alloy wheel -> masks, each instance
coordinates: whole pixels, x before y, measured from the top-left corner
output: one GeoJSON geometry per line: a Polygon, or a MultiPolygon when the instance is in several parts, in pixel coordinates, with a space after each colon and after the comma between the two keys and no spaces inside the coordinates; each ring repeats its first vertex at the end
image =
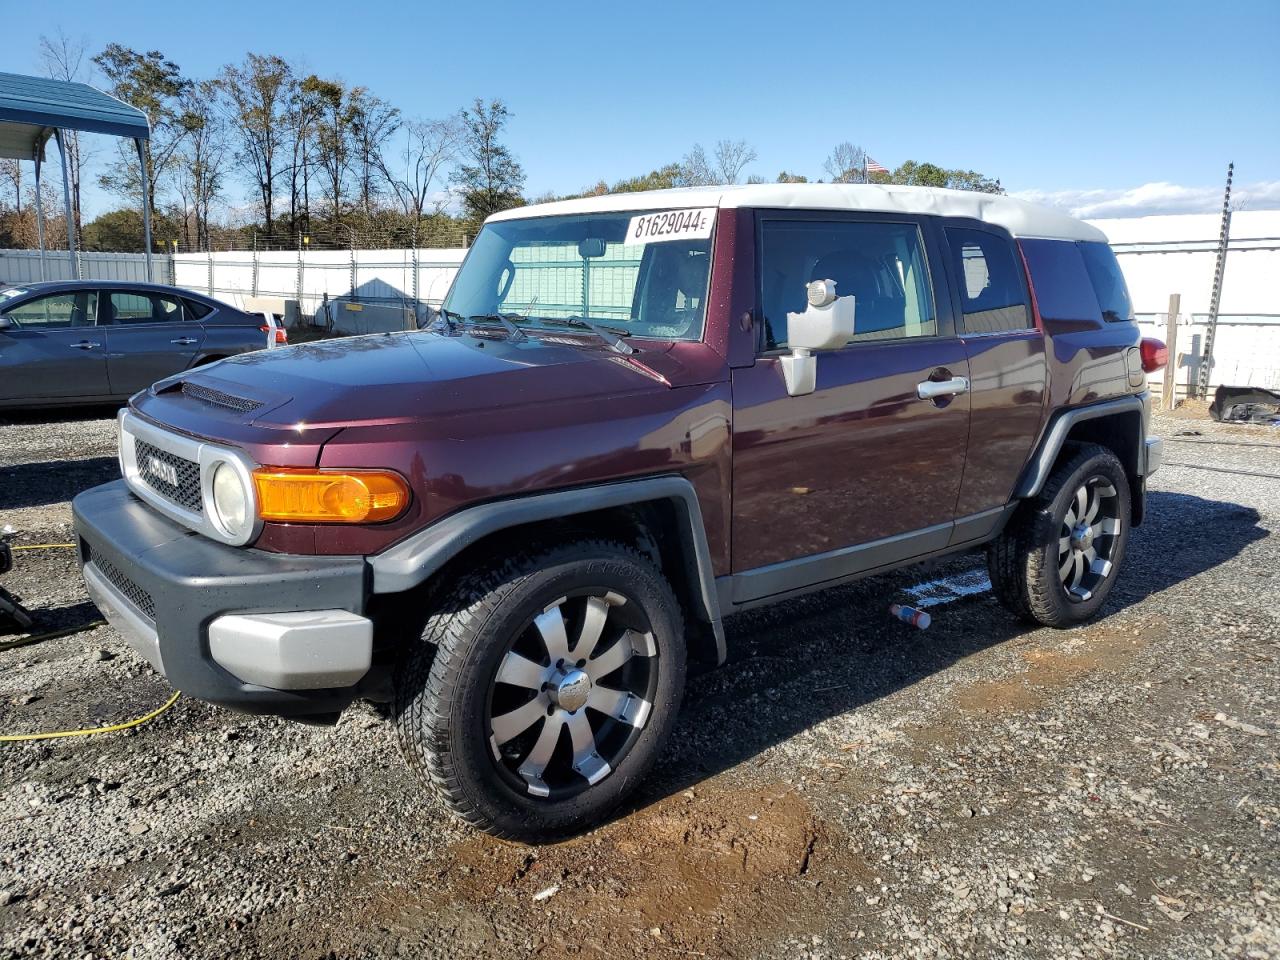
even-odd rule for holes
{"type": "Polygon", "coordinates": [[[1079,603],[1089,600],[1114,570],[1121,526],[1119,500],[1115,486],[1104,476],[1092,476],[1078,487],[1063,518],[1058,538],[1058,570],[1060,579],[1069,599],[1079,603]]]}
{"type": "Polygon", "coordinates": [[[563,799],[600,782],[620,765],[648,721],[657,687],[659,664],[657,645],[640,606],[614,590],[598,590],[560,598],[543,609],[516,633],[494,676],[489,695],[489,745],[499,771],[513,788],[540,798],[563,799]]]}

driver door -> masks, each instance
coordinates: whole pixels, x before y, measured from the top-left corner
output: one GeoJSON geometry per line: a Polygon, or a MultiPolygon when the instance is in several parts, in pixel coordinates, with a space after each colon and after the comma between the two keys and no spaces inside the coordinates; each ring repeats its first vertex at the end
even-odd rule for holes
{"type": "Polygon", "coordinates": [[[921,385],[935,380],[960,384],[970,374],[964,344],[955,335],[944,271],[929,266],[941,263],[932,224],[924,218],[783,212],[759,214],[757,247],[760,255],[759,311],[765,329],[755,364],[734,370],[732,541],[735,603],[742,603],[832,580],[945,548],[950,540],[968,444],[970,405],[966,390],[922,400],[921,385]],[[804,312],[806,283],[823,278],[836,281],[836,296],[855,296],[855,334],[844,348],[817,354],[816,390],[810,395],[789,396],[778,361],[786,351],[787,314],[804,312]]]}
{"type": "Polygon", "coordinates": [[[0,332],[0,401],[47,400],[105,398],[110,395],[104,346],[105,338],[96,324],[97,296],[96,291],[80,289],[38,297],[13,306],[3,313],[13,324],[0,332]]]}

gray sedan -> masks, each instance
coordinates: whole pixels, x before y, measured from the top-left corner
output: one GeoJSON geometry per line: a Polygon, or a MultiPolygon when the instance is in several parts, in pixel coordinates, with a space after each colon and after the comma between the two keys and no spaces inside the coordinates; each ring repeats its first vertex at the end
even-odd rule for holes
{"type": "Polygon", "coordinates": [[[70,281],[0,286],[0,408],[31,407],[121,401],[158,380],[194,366],[284,341],[283,328],[269,330],[263,318],[190,291],[154,284],[93,281],[70,281]]]}

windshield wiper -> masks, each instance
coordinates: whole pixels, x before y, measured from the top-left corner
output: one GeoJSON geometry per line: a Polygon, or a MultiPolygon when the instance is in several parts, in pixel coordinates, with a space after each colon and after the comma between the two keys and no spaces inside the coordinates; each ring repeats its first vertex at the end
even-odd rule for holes
{"type": "Polygon", "coordinates": [[[442,323],[446,332],[451,335],[458,331],[460,322],[464,319],[462,315],[442,307],[437,312],[436,319],[442,323]]]}
{"type": "Polygon", "coordinates": [[[524,320],[529,319],[518,314],[510,314],[494,313],[492,314],[481,314],[468,316],[467,321],[497,321],[505,328],[509,335],[509,339],[516,340],[526,339],[527,335],[514,321],[512,317],[524,320]]]}
{"type": "Polygon", "coordinates": [[[630,335],[629,331],[608,327],[586,317],[576,315],[568,317],[556,318],[545,317],[539,319],[544,322],[584,328],[595,334],[601,339],[612,349],[621,354],[632,354],[636,351],[623,341],[622,337],[630,335]]]}

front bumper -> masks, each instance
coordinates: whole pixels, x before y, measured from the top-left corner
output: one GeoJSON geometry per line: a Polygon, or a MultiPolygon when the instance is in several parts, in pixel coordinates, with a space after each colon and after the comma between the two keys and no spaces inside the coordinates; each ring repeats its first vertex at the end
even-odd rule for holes
{"type": "Polygon", "coordinates": [[[193,697],[248,712],[284,714],[330,713],[342,709],[360,695],[372,662],[372,622],[363,616],[370,594],[367,567],[363,557],[292,556],[223,545],[196,534],[149,508],[130,493],[122,480],[84,491],[72,503],[81,566],[90,595],[108,620],[176,688],[193,697]]]}

